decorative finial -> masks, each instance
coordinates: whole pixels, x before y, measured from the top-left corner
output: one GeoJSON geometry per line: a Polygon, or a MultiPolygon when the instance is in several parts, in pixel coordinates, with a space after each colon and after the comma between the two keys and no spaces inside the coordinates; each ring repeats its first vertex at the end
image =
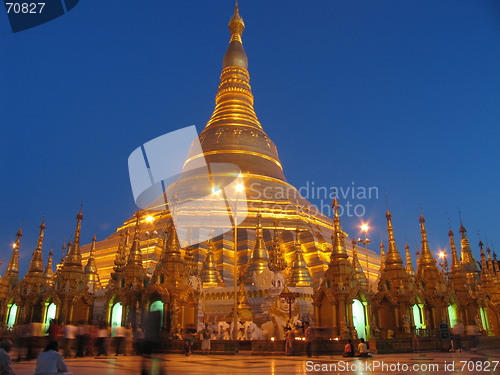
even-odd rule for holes
{"type": "Polygon", "coordinates": [[[231,33],[231,42],[233,41],[237,41],[241,42],[242,41],[241,37],[244,29],[245,27],[243,20],[239,14],[239,9],[238,2],[236,1],[234,14],[233,15],[229,22],[228,26],[231,33]]]}

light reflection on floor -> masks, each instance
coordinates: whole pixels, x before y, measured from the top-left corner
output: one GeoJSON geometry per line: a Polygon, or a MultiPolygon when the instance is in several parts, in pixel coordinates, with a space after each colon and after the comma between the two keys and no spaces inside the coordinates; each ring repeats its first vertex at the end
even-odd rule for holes
{"type": "MultiPolygon", "coordinates": [[[[191,374],[195,375],[230,374],[240,375],[261,374],[277,375],[286,374],[352,374],[367,375],[384,374],[407,375],[411,372],[416,375],[425,374],[468,375],[483,374],[500,374],[500,350],[485,350],[478,353],[467,352],[457,353],[444,353],[440,352],[420,353],[385,354],[366,359],[354,358],[345,359],[337,355],[333,357],[325,356],[317,358],[274,356],[253,356],[249,353],[230,356],[194,354],[188,357],[178,354],[170,354],[155,356],[149,360],[136,356],[121,356],[117,357],[72,359],[67,360],[68,367],[74,375],[115,375],[140,374],[143,366],[151,370],[150,375],[181,375],[191,374]],[[360,367],[372,364],[366,371],[360,367]],[[405,372],[403,365],[409,366],[405,372]],[[495,360],[497,366],[494,370],[495,360]]],[[[30,375],[34,373],[35,361],[17,363],[13,364],[16,375],[30,375]]]]}

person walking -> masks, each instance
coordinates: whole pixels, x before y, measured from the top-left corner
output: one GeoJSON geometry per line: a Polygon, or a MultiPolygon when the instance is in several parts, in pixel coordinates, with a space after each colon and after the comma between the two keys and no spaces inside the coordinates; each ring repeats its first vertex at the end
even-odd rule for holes
{"type": "Polygon", "coordinates": [[[97,339],[96,343],[97,351],[97,356],[99,356],[102,354],[106,356],[108,355],[107,344],[107,340],[109,336],[109,332],[105,324],[106,323],[102,323],[97,333],[97,339]]]}
{"type": "Polygon", "coordinates": [[[126,328],[122,325],[120,325],[116,327],[115,347],[116,353],[115,355],[117,356],[120,354],[125,354],[124,351],[124,343],[126,335],[126,328]]]}
{"type": "Polygon", "coordinates": [[[313,334],[312,329],[309,324],[308,322],[304,322],[305,331],[304,332],[305,336],[306,348],[307,357],[312,357],[312,348],[313,334]]]}
{"type": "Polygon", "coordinates": [[[293,328],[288,327],[287,329],[286,327],[285,342],[285,355],[290,356],[294,355],[293,354],[293,346],[295,338],[295,335],[292,329],[293,328]]]}
{"type": "Polygon", "coordinates": [[[455,353],[456,352],[462,352],[462,336],[464,332],[464,328],[461,322],[457,322],[452,328],[453,344],[455,353]]]}
{"type": "Polygon", "coordinates": [[[64,357],[67,358],[71,358],[72,356],[72,347],[75,340],[76,336],[77,327],[71,324],[67,324],[63,326],[64,353],[64,357]]]}
{"type": "Polygon", "coordinates": [[[9,340],[5,339],[0,342],[0,375],[15,375],[15,373],[12,368],[11,358],[9,354],[8,354],[12,348],[12,342],[9,340]]]}
{"type": "Polygon", "coordinates": [[[196,331],[195,327],[194,329],[194,324],[190,324],[186,329],[184,340],[185,342],[185,355],[188,356],[192,353],[192,349],[194,341],[194,338],[196,331]]]}
{"type": "Polygon", "coordinates": [[[59,347],[57,341],[51,341],[45,348],[43,352],[39,354],[36,362],[36,366],[35,370],[34,375],[48,375],[61,374],[72,375],[68,371],[67,366],[62,356],[58,351],[59,347]]]}

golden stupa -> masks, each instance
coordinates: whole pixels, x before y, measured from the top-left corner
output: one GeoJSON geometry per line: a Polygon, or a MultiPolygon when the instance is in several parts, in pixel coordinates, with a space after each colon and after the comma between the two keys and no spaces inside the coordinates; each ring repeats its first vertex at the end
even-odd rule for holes
{"type": "MultiPolygon", "coordinates": [[[[263,129],[254,109],[254,97],[251,90],[247,56],[243,48],[242,35],[245,26],[237,7],[229,23],[230,39],[228,48],[223,58],[222,71],[213,113],[199,137],[201,151],[191,150],[184,165],[184,171],[178,180],[167,189],[175,188],[175,198],[178,208],[192,196],[204,196],[204,200],[193,209],[176,212],[181,216],[199,217],[209,213],[214,221],[228,215],[235,204],[241,219],[237,224],[237,263],[245,285],[252,284],[252,273],[258,274],[268,268],[269,260],[267,252],[272,250],[275,231],[279,232],[281,239],[281,248],[287,267],[283,272],[290,286],[311,287],[318,286],[329,264],[332,246],[330,241],[334,228],[332,219],[322,214],[316,207],[301,196],[296,188],[287,182],[276,146],[263,129]],[[219,182],[230,186],[236,172],[245,189],[236,199],[228,200],[222,206],[215,203],[225,198],[213,192],[219,182]],[[203,165],[203,158],[210,169],[211,185],[206,183],[206,174],[200,172],[199,164],[203,165]],[[227,165],[234,167],[235,173],[228,173],[227,165]]],[[[212,264],[206,265],[208,243],[204,240],[196,244],[196,238],[201,238],[199,225],[193,225],[188,228],[192,244],[188,252],[194,259],[199,270],[215,266],[221,278],[216,284],[233,286],[234,242],[235,227],[211,239],[209,259],[212,264]]],[[[142,252],[143,265],[151,276],[164,246],[164,234],[172,223],[172,215],[169,209],[159,210],[150,209],[141,211],[139,239],[142,252]]],[[[94,255],[101,282],[104,286],[109,282],[117,257],[117,253],[130,250],[123,245],[130,233],[134,233],[135,217],[131,217],[111,235],[95,245],[94,255]]],[[[363,253],[363,265],[371,283],[375,282],[378,272],[380,256],[369,250],[363,253]]],[[[82,247],[83,258],[89,257],[90,245],[82,247]]],[[[177,227],[184,257],[186,249],[180,234],[181,229],[177,227]]],[[[212,275],[210,281],[200,280],[214,286],[216,278],[212,275]]],[[[352,248],[349,243],[347,253],[352,256],[352,248]]]]}

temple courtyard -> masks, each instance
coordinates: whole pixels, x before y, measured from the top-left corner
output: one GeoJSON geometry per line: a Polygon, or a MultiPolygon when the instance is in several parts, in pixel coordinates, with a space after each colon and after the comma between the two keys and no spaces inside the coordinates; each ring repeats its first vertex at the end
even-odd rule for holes
{"type": "MultiPolygon", "coordinates": [[[[151,360],[136,356],[127,356],[95,358],[82,358],[66,360],[69,370],[75,375],[110,375],[141,374],[143,362],[152,368],[149,374],[167,375],[194,374],[304,374],[312,373],[327,374],[404,374],[410,372],[418,374],[500,374],[500,349],[493,350],[480,350],[476,353],[467,351],[461,353],[433,352],[389,354],[375,355],[371,358],[344,358],[338,355],[317,357],[255,356],[248,352],[235,355],[206,355],[196,354],[189,356],[178,354],[163,354],[152,357],[151,360]]],[[[14,363],[13,367],[16,375],[33,375],[36,361],[14,363]]]]}

